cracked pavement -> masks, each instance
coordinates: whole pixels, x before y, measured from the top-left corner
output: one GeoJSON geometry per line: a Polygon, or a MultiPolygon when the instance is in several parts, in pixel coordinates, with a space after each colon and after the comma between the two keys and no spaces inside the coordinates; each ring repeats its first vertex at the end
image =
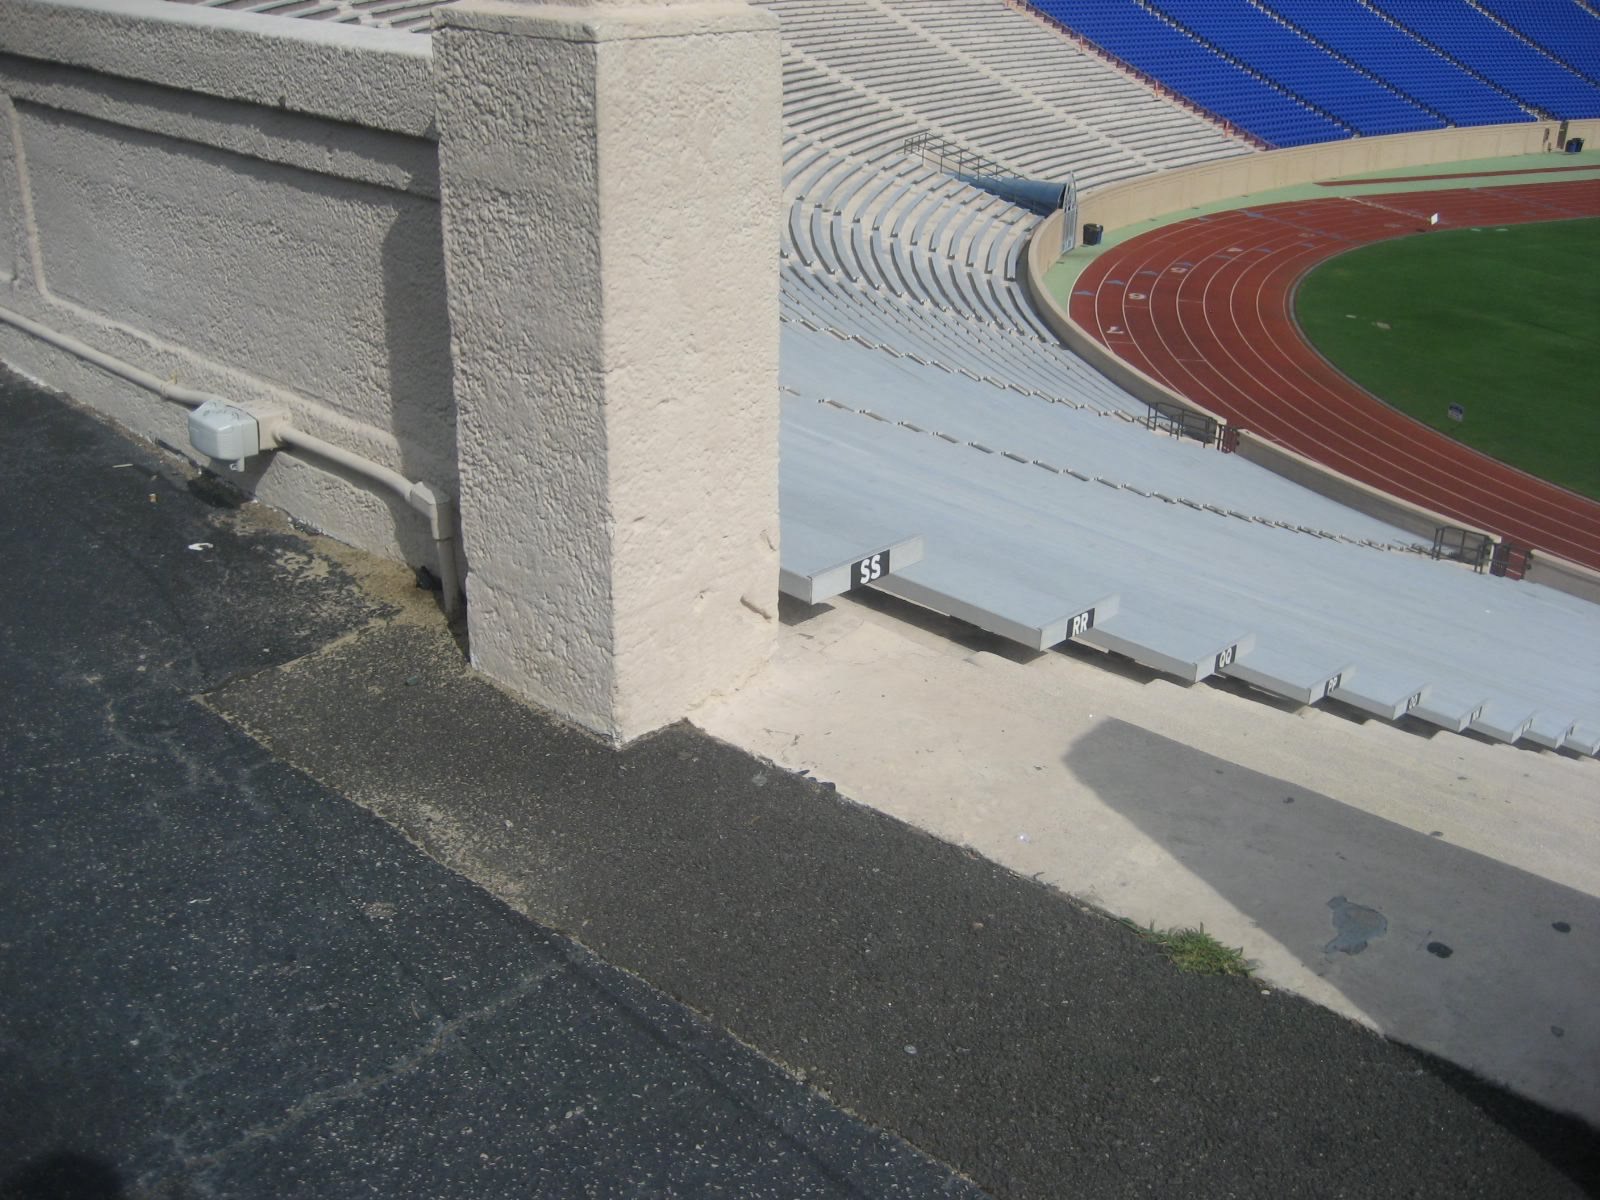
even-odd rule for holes
{"type": "Polygon", "coordinates": [[[52,1197],[873,1197],[1578,1197],[1600,1190],[1600,1146],[1593,1130],[1256,980],[1183,977],[1124,927],[1086,906],[680,724],[617,752],[509,698],[473,673],[409,578],[225,495],[81,411],[0,374],[0,497],[9,502],[0,615],[0,762],[0,1200],[52,1197]]]}
{"type": "Polygon", "coordinates": [[[0,491],[10,517],[0,534],[8,562],[0,604],[0,762],[0,1161],[0,1198],[177,1198],[645,1196],[829,1197],[979,1195],[978,1190],[896,1138],[850,1116],[715,1026],[428,858],[389,826],[273,755],[201,703],[198,695],[300,659],[371,623],[393,620],[418,607],[404,571],[385,599],[269,511],[238,508],[176,461],[0,371],[0,491]]]}

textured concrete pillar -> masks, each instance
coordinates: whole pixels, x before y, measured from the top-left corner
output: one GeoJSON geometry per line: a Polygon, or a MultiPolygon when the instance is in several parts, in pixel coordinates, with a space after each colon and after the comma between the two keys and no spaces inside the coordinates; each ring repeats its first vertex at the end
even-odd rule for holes
{"type": "Polygon", "coordinates": [[[767,659],[775,633],[777,582],[777,253],[780,210],[781,79],[776,19],[738,0],[539,4],[472,0],[444,10],[434,37],[443,214],[459,430],[461,493],[473,664],[503,684],[618,742],[674,721],[702,698],[737,684],[767,659]]]}

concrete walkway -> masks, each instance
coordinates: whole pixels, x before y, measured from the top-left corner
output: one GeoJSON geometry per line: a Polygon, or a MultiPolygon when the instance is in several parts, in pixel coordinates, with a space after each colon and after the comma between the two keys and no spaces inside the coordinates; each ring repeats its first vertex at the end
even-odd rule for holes
{"type": "Polygon", "coordinates": [[[1181,684],[1087,648],[1035,656],[884,599],[874,605],[842,601],[787,630],[780,657],[763,679],[696,717],[707,730],[791,768],[809,770],[876,808],[1141,924],[1203,927],[1259,963],[1261,977],[1382,1032],[1485,1074],[1551,1106],[1600,1119],[1600,761],[1442,732],[1417,721],[1391,725],[1336,705],[1307,708],[1250,694],[1237,683],[1181,684]],[[1373,930],[1357,943],[1339,939],[1357,909],[1373,930]]]}
{"type": "MultiPolygon", "coordinates": [[[[8,708],[0,865],[0,1197],[50,1195],[38,1181],[78,1174],[109,1196],[914,1196],[971,1194],[969,1179],[995,1197],[1583,1196],[1600,1185],[1595,1131],[1261,981],[1186,977],[1119,923],[1047,886],[683,725],[617,753],[514,702],[466,670],[458,645],[396,572],[246,509],[214,507],[220,493],[64,404],[13,385],[1,390],[0,492],[10,501],[0,633],[8,708]]],[[[864,798],[882,802],[886,779],[1028,851],[1048,832],[1007,810],[1017,778],[981,671],[1014,682],[1024,669],[930,629],[871,630],[882,614],[846,604],[793,626],[774,676],[704,716],[721,729],[745,721],[784,758],[825,760],[828,740],[854,748],[864,798]],[[939,780],[905,749],[912,738],[953,751],[939,780]]],[[[1213,804],[1263,804],[1274,752],[1251,758],[1197,717],[1188,737],[1238,776],[1203,780],[1192,747],[1172,771],[1126,707],[1093,738],[1059,737],[1038,775],[1062,759],[1111,794],[1133,768],[1121,820],[1134,828],[1202,784],[1213,804]]],[[[1359,936],[1370,896],[1351,888],[1342,931],[1359,936]]],[[[1205,863],[1206,878],[1225,893],[1228,864],[1205,863]]],[[[1505,824],[1474,818],[1485,841],[1505,824]]]]}
{"type": "MultiPolygon", "coordinates": [[[[277,669],[343,637],[429,615],[404,572],[323,553],[268,512],[213,507],[223,495],[176,471],[172,460],[0,375],[0,494],[9,517],[0,534],[8,569],[0,586],[0,686],[7,717],[0,729],[0,844],[0,1199],[9,1200],[392,1198],[978,1196],[978,1190],[897,1139],[845,1114],[763,1057],[573,941],[535,924],[422,853],[386,824],[271,754],[208,709],[198,693],[277,669]]],[[[392,736],[382,689],[351,702],[359,745],[381,746],[392,736]]],[[[402,667],[393,687],[429,703],[402,667]]],[[[448,787],[433,797],[445,810],[461,797],[448,787]]],[[[662,789],[691,780],[653,771],[662,789]]]]}

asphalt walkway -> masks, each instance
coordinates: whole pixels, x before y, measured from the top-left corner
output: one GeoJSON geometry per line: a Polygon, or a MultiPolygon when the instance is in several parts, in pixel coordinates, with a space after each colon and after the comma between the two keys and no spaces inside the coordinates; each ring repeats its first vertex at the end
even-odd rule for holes
{"type": "Polygon", "coordinates": [[[680,725],[618,753],[513,701],[469,672],[447,630],[384,570],[286,527],[54,397],[1,381],[0,481],[8,570],[0,599],[0,759],[0,1196],[865,1196],[991,1195],[1002,1197],[1565,1197],[1600,1194],[1596,1132],[1254,980],[1185,977],[1119,923],[1045,888],[680,725]]]}
{"type": "MultiPolygon", "coordinates": [[[[251,1198],[758,1197],[968,1196],[979,1191],[894,1138],[846,1114],[726,1033],[434,862],[383,822],[262,748],[195,697],[286,664],[397,612],[291,529],[251,520],[152,447],[136,444],[66,404],[0,376],[0,492],[8,518],[0,532],[7,570],[0,588],[0,762],[0,1177],[3,1200],[251,1198]]],[[[380,706],[364,702],[363,742],[391,737],[380,706]]]]}

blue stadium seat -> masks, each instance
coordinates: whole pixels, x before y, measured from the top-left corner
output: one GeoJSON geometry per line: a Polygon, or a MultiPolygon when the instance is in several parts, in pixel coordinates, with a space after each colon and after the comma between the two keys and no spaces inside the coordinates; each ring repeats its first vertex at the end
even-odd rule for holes
{"type": "Polygon", "coordinates": [[[1159,10],[1221,51],[1367,136],[1442,128],[1445,121],[1366,74],[1333,56],[1330,52],[1243,0],[1154,0],[1159,10]]]}
{"type": "Polygon", "coordinates": [[[1033,0],[1035,7],[1105,48],[1112,54],[1203,107],[1273,145],[1289,146],[1334,140],[1347,136],[1352,130],[1250,73],[1129,0],[1033,0]]]}
{"type": "Polygon", "coordinates": [[[1600,17],[1571,0],[1480,0],[1483,6],[1520,34],[1539,45],[1546,54],[1584,76],[1589,83],[1600,84],[1600,17]]]}
{"type": "Polygon", "coordinates": [[[1491,16],[1461,0],[1227,0],[1030,0],[1034,7],[1196,104],[1276,146],[1292,146],[1347,136],[1397,133],[1459,125],[1511,123],[1547,115],[1563,119],[1600,118],[1600,18],[1574,0],[1482,0],[1491,16]]]}
{"type": "Polygon", "coordinates": [[[1561,119],[1576,119],[1600,116],[1600,89],[1460,0],[1373,0],[1376,7],[1470,69],[1490,78],[1525,102],[1561,119]]]}
{"type": "Polygon", "coordinates": [[[1469,73],[1448,58],[1424,45],[1355,0],[1266,0],[1270,7],[1286,20],[1341,55],[1365,65],[1400,90],[1457,125],[1499,124],[1533,119],[1533,115],[1503,91],[1469,73]]]}

